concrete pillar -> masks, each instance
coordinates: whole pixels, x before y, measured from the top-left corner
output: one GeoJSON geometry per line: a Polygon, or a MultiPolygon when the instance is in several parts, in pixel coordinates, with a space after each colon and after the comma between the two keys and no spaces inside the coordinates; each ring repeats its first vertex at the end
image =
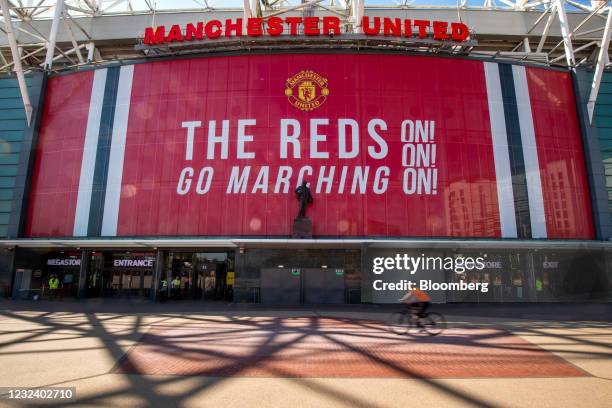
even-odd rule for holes
{"type": "Polygon", "coordinates": [[[15,256],[16,248],[5,248],[0,250],[0,290],[2,290],[0,293],[0,298],[5,297],[12,297],[12,292],[15,285],[15,256]]]}
{"type": "Polygon", "coordinates": [[[247,277],[245,271],[243,270],[244,264],[244,248],[236,248],[234,254],[234,281],[233,290],[234,302],[239,303],[247,303],[252,301],[249,296],[248,290],[244,287],[244,283],[247,277]]]}
{"type": "Polygon", "coordinates": [[[361,303],[372,303],[372,287],[373,277],[372,268],[369,260],[368,253],[368,248],[366,244],[362,244],[361,247],[361,303]]]}
{"type": "Polygon", "coordinates": [[[155,301],[158,300],[158,297],[163,270],[165,257],[164,251],[157,249],[156,254],[154,269],[153,276],[153,280],[151,296],[151,300],[155,301]]]}
{"type": "Polygon", "coordinates": [[[79,298],[85,298],[87,294],[87,285],[89,266],[90,266],[91,252],[90,250],[81,250],[81,260],[79,274],[79,278],[77,296],[79,298]]]}
{"type": "Polygon", "coordinates": [[[525,283],[524,287],[525,293],[524,299],[534,303],[537,299],[535,288],[535,263],[534,258],[537,256],[531,251],[524,255],[527,257],[526,263],[527,267],[524,275],[525,279],[525,283]]]}

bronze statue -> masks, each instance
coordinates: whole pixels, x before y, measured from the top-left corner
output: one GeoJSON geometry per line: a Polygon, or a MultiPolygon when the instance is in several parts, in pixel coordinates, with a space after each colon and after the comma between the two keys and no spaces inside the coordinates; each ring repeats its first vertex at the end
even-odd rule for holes
{"type": "Polygon", "coordinates": [[[298,218],[302,218],[306,217],[306,208],[307,204],[312,203],[313,199],[310,189],[307,182],[303,181],[302,185],[297,187],[295,190],[296,195],[296,199],[300,202],[300,206],[298,214],[298,218]]]}

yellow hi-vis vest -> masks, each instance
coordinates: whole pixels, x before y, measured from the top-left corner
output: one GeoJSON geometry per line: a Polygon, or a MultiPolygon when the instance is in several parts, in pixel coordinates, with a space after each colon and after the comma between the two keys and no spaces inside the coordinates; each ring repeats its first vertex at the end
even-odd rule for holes
{"type": "Polygon", "coordinates": [[[55,278],[51,278],[49,281],[49,288],[52,289],[58,289],[59,287],[59,279],[55,278]]]}

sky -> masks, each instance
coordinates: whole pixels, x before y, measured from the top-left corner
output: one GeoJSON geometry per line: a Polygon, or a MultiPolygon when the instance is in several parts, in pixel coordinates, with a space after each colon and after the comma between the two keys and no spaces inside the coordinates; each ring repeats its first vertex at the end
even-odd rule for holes
{"type": "MultiPolygon", "coordinates": [[[[156,0],[158,9],[181,8],[197,8],[204,4],[204,0],[156,0]]],[[[411,4],[422,6],[428,5],[441,6],[455,6],[458,0],[411,0],[411,4]]],[[[208,4],[213,8],[236,7],[243,7],[243,0],[208,0],[208,4]]],[[[366,6],[374,6],[378,5],[385,6],[402,4],[403,0],[365,0],[366,6]]],[[[132,0],[135,9],[141,9],[146,8],[144,0],[132,0]]],[[[474,6],[482,6],[484,0],[468,0],[468,4],[474,6]]],[[[300,4],[301,0],[290,0],[290,4],[300,4]]],[[[590,2],[586,0],[575,0],[588,5],[590,2]]],[[[322,4],[329,4],[329,0],[325,0],[322,4]]],[[[109,5],[114,2],[110,0],[107,0],[109,5]]]]}

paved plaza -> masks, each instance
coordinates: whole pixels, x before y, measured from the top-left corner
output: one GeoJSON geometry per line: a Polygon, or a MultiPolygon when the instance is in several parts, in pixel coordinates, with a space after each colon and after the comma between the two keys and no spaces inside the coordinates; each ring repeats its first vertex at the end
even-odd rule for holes
{"type": "MultiPolygon", "coordinates": [[[[563,321],[501,317],[480,317],[448,314],[449,328],[441,336],[432,337],[416,333],[400,335],[388,331],[384,323],[389,314],[385,311],[321,309],[272,310],[256,309],[158,313],[83,313],[72,310],[80,304],[76,302],[64,311],[19,310],[15,308],[0,310],[0,387],[76,387],[77,400],[71,403],[81,406],[172,406],[269,407],[278,406],[321,407],[488,406],[511,407],[608,407],[612,397],[612,324],[605,321],[563,321]]],[[[4,396],[0,401],[1,406],[28,406],[27,401],[10,401],[4,396]]]]}

